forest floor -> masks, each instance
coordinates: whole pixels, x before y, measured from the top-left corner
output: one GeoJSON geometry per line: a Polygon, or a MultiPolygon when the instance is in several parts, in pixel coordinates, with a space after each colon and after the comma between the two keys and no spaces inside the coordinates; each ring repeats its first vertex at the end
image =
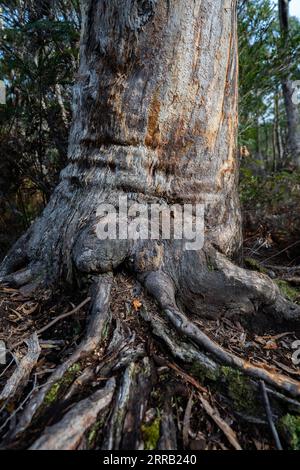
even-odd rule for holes
{"type": "MultiPolygon", "coordinates": [[[[258,382],[247,379],[240,373],[224,366],[222,378],[208,377],[194,364],[187,365],[176,361],[160,340],[147,320],[147,316],[158,317],[158,308],[135,280],[126,273],[118,272],[114,279],[111,310],[113,321],[122,323],[128,330],[135,332],[133,341],[137,347],[142,348],[155,366],[156,372],[142,427],[144,447],[151,450],[157,447],[159,439],[159,429],[163,411],[166,407],[170,407],[174,421],[178,448],[192,450],[220,450],[231,449],[230,432],[243,450],[267,450],[276,448],[263,395],[263,390],[258,382]]],[[[3,447],[16,448],[27,448],[39,437],[42,427],[49,426],[58,421],[70,407],[70,402],[54,403],[41,423],[37,422],[19,439],[7,442],[5,437],[14,429],[18,416],[35,391],[42,386],[58,364],[62,363],[78,345],[84,334],[89,305],[87,288],[83,287],[67,295],[58,293],[51,301],[38,301],[22,296],[18,290],[1,286],[0,291],[0,340],[4,341],[9,351],[6,364],[0,367],[0,390],[3,388],[26,352],[24,341],[36,330],[39,334],[41,353],[29,381],[13,399],[0,403],[0,439],[3,447]],[[61,314],[72,313],[60,319],[61,314]],[[83,307],[75,308],[83,302],[83,307]]],[[[248,205],[244,203],[245,225],[245,235],[244,254],[246,267],[267,274],[272,277],[287,298],[300,304],[300,246],[297,227],[289,228],[294,219],[291,215],[291,200],[276,209],[280,217],[285,213],[285,224],[268,206],[268,216],[262,219],[260,210],[253,211],[250,198],[248,205]]],[[[292,363],[293,343],[300,338],[300,330],[285,331],[284,325],[271,330],[252,328],[236,319],[222,318],[215,321],[193,318],[208,336],[230,352],[257,365],[300,381],[300,367],[292,363]]],[[[272,417],[284,448],[300,449],[300,402],[271,393],[269,395],[272,417]]],[[[106,346],[110,343],[112,332],[108,330],[103,345],[95,350],[82,367],[100,371],[107,358],[106,346]]],[[[86,433],[79,448],[101,449],[103,440],[103,428],[97,427],[86,433]]],[[[91,384],[80,386],[75,399],[86,397],[105,378],[97,373],[91,384]]],[[[79,370],[73,378],[73,382],[81,377],[79,370]]]]}
{"type": "MultiPolygon", "coordinates": [[[[150,422],[149,428],[154,434],[145,438],[149,449],[156,446],[155,428],[160,418],[160,411],[168,395],[176,424],[178,446],[183,449],[200,450],[230,449],[231,445],[222,429],[204,410],[198,395],[201,389],[213,409],[235,433],[240,446],[244,449],[266,450],[275,448],[274,440],[270,430],[260,389],[254,390],[238,372],[220,384],[203,376],[195,365],[181,368],[173,362],[172,355],[151,332],[151,328],[143,318],[143,311],[154,316],[158,314],[158,308],[129,274],[119,272],[114,280],[112,311],[113,319],[118,319],[131,330],[136,332],[136,343],[142,346],[157,367],[157,376],[148,406],[147,415],[150,422]]],[[[47,328],[50,322],[63,313],[71,311],[89,295],[84,289],[69,296],[59,297],[49,302],[37,302],[22,296],[17,290],[2,287],[0,291],[0,340],[4,340],[10,352],[7,365],[0,368],[0,388],[4,386],[21,357],[26,353],[26,347],[21,343],[35,331],[45,330],[39,336],[41,353],[32,378],[20,396],[2,406],[0,417],[0,432],[3,437],[9,428],[13,429],[17,416],[36,388],[47,381],[48,377],[58,364],[64,361],[79,342],[85,329],[88,303],[77,312],[47,328]]],[[[239,321],[225,318],[216,321],[195,319],[206,334],[229,351],[248,360],[253,364],[267,368],[300,380],[300,368],[293,365],[291,357],[293,352],[292,343],[300,337],[300,331],[271,330],[262,332],[248,330],[239,321]]],[[[283,429],[289,416],[289,410],[283,406],[278,417],[278,408],[274,408],[274,421],[279,423],[284,447],[299,446],[299,430],[283,429]]],[[[285,279],[289,272],[277,269],[277,282],[290,286],[294,302],[300,302],[300,289],[289,284],[285,279]]],[[[13,443],[13,447],[19,448],[28,447],[41,432],[37,426],[22,441],[13,443]]],[[[105,358],[105,346],[102,351],[97,349],[89,359],[89,366],[96,368],[105,358]]],[[[54,407],[45,424],[49,427],[66,411],[54,407]]],[[[85,447],[100,448],[101,434],[94,439],[86,438],[85,447]]],[[[297,271],[293,271],[293,277],[300,276],[300,267],[297,271]]],[[[84,397],[88,391],[81,390],[80,396],[84,397]]],[[[94,387],[102,377],[96,377],[94,387]]]]}

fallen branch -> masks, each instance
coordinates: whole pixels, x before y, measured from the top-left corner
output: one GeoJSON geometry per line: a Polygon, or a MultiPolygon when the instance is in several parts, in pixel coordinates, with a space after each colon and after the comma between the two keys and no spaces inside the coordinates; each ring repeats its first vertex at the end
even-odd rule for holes
{"type": "Polygon", "coordinates": [[[190,427],[191,416],[193,404],[193,393],[191,393],[186,408],[183,421],[183,427],[182,434],[183,444],[186,449],[188,445],[190,427]]]}

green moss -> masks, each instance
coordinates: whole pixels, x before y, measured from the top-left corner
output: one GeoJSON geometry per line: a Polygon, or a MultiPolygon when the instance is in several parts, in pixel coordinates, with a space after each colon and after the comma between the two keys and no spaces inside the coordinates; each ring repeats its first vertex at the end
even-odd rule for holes
{"type": "Polygon", "coordinates": [[[60,383],[58,382],[53,384],[47,393],[45,397],[44,402],[47,405],[49,405],[57,400],[58,393],[60,389],[60,383]]]}
{"type": "Polygon", "coordinates": [[[144,445],[145,450],[152,450],[156,449],[160,435],[160,421],[161,421],[160,417],[157,417],[150,425],[143,424],[141,428],[143,437],[144,445]]]}
{"type": "Polygon", "coordinates": [[[225,380],[228,388],[228,392],[229,396],[233,401],[235,407],[237,411],[242,411],[246,412],[250,414],[257,412],[258,408],[257,394],[255,392],[254,388],[250,384],[247,378],[239,371],[230,367],[226,367],[222,366],[221,369],[221,374],[225,380]]]}
{"type": "Polygon", "coordinates": [[[107,322],[104,326],[103,330],[102,331],[101,339],[103,340],[107,338],[109,334],[110,330],[110,322],[107,322]]]}
{"type": "Polygon", "coordinates": [[[291,301],[295,301],[299,296],[300,294],[299,290],[291,286],[287,281],[281,280],[277,280],[275,281],[279,288],[283,296],[287,298],[287,299],[291,301]]]}
{"type": "Polygon", "coordinates": [[[89,432],[87,437],[88,447],[89,449],[92,448],[95,442],[98,432],[102,425],[103,424],[102,421],[97,421],[91,428],[89,432]]]}
{"type": "Polygon", "coordinates": [[[214,371],[204,366],[198,362],[194,362],[190,369],[190,372],[193,376],[201,381],[208,379],[208,380],[217,381],[219,377],[219,370],[214,371]]]}
{"type": "Polygon", "coordinates": [[[281,430],[286,436],[292,450],[300,450],[300,416],[295,416],[288,414],[281,418],[281,419],[279,423],[279,427],[281,430]]]}
{"type": "Polygon", "coordinates": [[[213,260],[207,255],[206,256],[206,263],[208,271],[212,271],[211,272],[215,271],[216,267],[213,260]]]}
{"type": "Polygon", "coordinates": [[[252,270],[258,271],[259,272],[265,274],[267,273],[267,269],[263,268],[254,258],[247,257],[246,259],[245,257],[245,263],[246,267],[252,270]]]}
{"type": "Polygon", "coordinates": [[[71,384],[74,380],[76,376],[80,371],[81,369],[79,364],[76,363],[70,367],[66,372],[63,377],[52,385],[49,390],[45,396],[44,403],[46,405],[50,405],[56,401],[57,401],[61,391],[66,390],[71,384]]]}

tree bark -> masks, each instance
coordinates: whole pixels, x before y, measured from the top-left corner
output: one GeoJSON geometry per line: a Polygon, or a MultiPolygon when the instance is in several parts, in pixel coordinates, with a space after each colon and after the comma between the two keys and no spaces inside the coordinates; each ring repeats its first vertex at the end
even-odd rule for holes
{"type": "MultiPolygon", "coordinates": [[[[293,97],[295,90],[293,86],[293,82],[291,79],[289,71],[290,67],[288,63],[288,70],[287,77],[282,82],[282,87],[286,112],[288,133],[287,138],[287,147],[286,155],[298,168],[300,165],[300,118],[298,105],[293,102],[293,97]]],[[[282,40],[283,42],[283,51],[286,52],[289,39],[289,0],[279,0],[279,16],[282,40]]]]}
{"type": "MultiPolygon", "coordinates": [[[[23,293],[52,291],[62,280],[71,282],[89,273],[94,278],[91,317],[86,336],[72,355],[56,369],[24,409],[9,439],[15,440],[38,421],[49,407],[49,393],[55,384],[64,389],[67,383],[63,379],[67,372],[101,345],[104,358],[95,370],[104,378],[121,373],[110,414],[102,416],[103,439],[102,445],[105,449],[142,446],[141,427],[156,378],[154,361],[128,325],[114,311],[112,323],[109,317],[109,297],[114,277],[121,266],[143,285],[162,315],[143,312],[153,332],[165,345],[176,360],[201,365],[208,375],[214,375],[224,363],[291,395],[300,396],[300,387],[297,381],[253,365],[225,350],[205,335],[191,318],[206,317],[216,319],[227,315],[259,322],[262,315],[273,321],[299,321],[300,309],[281,296],[278,288],[267,276],[244,270],[231,262],[239,258],[241,247],[241,219],[237,188],[238,174],[236,145],[238,60],[237,53],[236,0],[188,0],[183,2],[158,0],[91,0],[84,2],[79,71],[74,92],[74,119],[70,135],[68,166],[62,172],[60,182],[43,214],[8,254],[1,267],[2,282],[16,285],[23,293]],[[117,207],[120,195],[127,195],[130,206],[136,203],[162,203],[166,208],[176,204],[206,204],[204,247],[192,251],[185,249],[185,240],[101,240],[96,236],[97,209],[100,204],[112,204],[117,207]],[[114,326],[108,344],[102,345],[106,323],[114,326]]],[[[66,422],[70,432],[66,437],[66,445],[73,448],[79,441],[72,431],[81,421],[77,415],[90,401],[82,401],[59,422],[47,429],[39,440],[29,443],[34,448],[60,444],[59,436],[66,422]]],[[[166,435],[174,436],[174,423],[170,403],[166,403],[160,445],[177,447],[174,438],[167,440],[166,435]]],[[[68,409],[71,392],[62,390],[57,399],[68,409]]],[[[172,367],[202,391],[201,386],[177,367],[172,367]]],[[[85,425],[90,426],[97,415],[93,411],[85,425]]],[[[90,369],[82,375],[90,377],[90,369]]],[[[104,407],[110,405],[111,394],[104,407]]]]}

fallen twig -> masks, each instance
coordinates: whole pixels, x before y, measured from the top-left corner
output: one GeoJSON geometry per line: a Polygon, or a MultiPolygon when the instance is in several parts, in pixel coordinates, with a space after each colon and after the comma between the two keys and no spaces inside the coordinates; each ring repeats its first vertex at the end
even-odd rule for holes
{"type": "Polygon", "coordinates": [[[203,394],[198,393],[198,396],[201,403],[203,407],[206,412],[223,432],[226,437],[233,447],[237,450],[242,450],[242,448],[237,440],[235,432],[232,429],[220,416],[217,410],[213,408],[212,407],[209,403],[202,395],[203,394]]]}
{"type": "Polygon", "coordinates": [[[174,364],[170,362],[166,361],[166,365],[170,368],[174,370],[176,373],[182,377],[188,382],[195,387],[198,391],[203,392],[207,392],[207,389],[202,386],[198,381],[188,374],[183,371],[177,366],[174,364]]]}
{"type": "Polygon", "coordinates": [[[187,448],[188,444],[189,433],[190,429],[190,423],[191,415],[193,404],[193,393],[191,393],[185,412],[183,422],[183,428],[182,435],[184,447],[187,448]]]}
{"type": "Polygon", "coordinates": [[[266,414],[268,421],[276,446],[277,450],[283,450],[277,430],[274,422],[270,403],[267,391],[263,380],[260,381],[260,382],[266,413],[266,414]]]}
{"type": "MultiPolygon", "coordinates": [[[[46,325],[40,329],[36,331],[36,334],[39,335],[46,331],[47,330],[55,324],[61,320],[66,318],[76,313],[88,303],[90,302],[91,298],[92,297],[87,297],[87,298],[71,311],[60,315],[54,319],[46,325]]],[[[21,340],[11,346],[11,349],[14,349],[22,344],[25,340],[21,340]]]]}

